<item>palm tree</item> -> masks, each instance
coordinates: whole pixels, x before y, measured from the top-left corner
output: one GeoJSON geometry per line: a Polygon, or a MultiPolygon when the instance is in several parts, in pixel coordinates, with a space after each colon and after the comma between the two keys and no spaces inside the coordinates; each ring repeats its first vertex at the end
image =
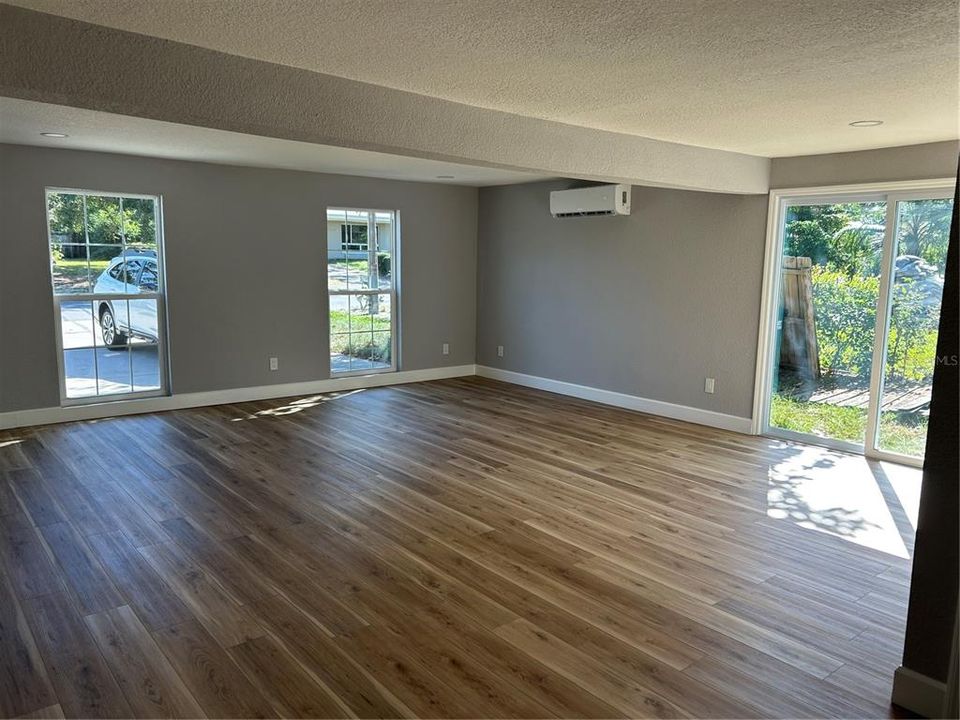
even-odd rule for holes
{"type": "Polygon", "coordinates": [[[942,274],[945,266],[947,240],[952,213],[952,199],[901,202],[899,208],[898,241],[898,255],[918,255],[931,264],[935,264],[942,274]]]}

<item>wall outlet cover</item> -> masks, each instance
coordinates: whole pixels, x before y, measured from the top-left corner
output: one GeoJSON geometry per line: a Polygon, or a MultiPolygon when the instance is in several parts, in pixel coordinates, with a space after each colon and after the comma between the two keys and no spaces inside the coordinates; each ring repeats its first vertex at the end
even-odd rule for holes
{"type": "Polygon", "coordinates": [[[272,372],[278,370],[278,357],[269,357],[269,367],[272,372]]]}
{"type": "Polygon", "coordinates": [[[706,393],[713,394],[715,391],[715,379],[709,377],[705,378],[704,391],[706,393]]]}
{"type": "Polygon", "coordinates": [[[443,343],[442,348],[442,354],[445,355],[449,355],[450,350],[449,349],[449,343],[443,343]]]}
{"type": "Polygon", "coordinates": [[[503,357],[504,355],[504,348],[502,345],[498,345],[497,348],[497,356],[499,357],[503,357]]]}

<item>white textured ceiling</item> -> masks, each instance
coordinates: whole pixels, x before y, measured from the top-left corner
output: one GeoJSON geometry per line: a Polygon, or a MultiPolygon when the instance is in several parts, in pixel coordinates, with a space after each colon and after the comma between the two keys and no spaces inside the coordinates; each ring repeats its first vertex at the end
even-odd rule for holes
{"type": "Polygon", "coordinates": [[[485,186],[529,182],[546,177],[502,169],[475,166],[244,134],[9,98],[0,97],[0,143],[6,143],[109,152],[174,159],[365,176],[370,177],[474,186],[485,186]],[[69,138],[48,138],[41,136],[42,132],[67,133],[69,138]]]}
{"type": "Polygon", "coordinates": [[[688,144],[774,157],[921,143],[958,137],[958,2],[952,0],[415,0],[4,0],[28,8],[244,56],[516,114],[688,144]],[[879,128],[853,129],[847,123],[864,119],[884,119],[879,128]]]}

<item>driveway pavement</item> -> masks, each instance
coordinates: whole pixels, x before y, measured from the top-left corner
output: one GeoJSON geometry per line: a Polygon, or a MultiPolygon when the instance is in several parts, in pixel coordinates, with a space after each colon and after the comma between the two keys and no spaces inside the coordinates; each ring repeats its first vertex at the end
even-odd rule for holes
{"type": "MultiPolygon", "coordinates": [[[[109,395],[155,390],[160,388],[160,365],[157,344],[135,339],[128,345],[117,350],[104,347],[98,323],[91,303],[82,301],[64,301],[61,305],[61,323],[64,354],[64,363],[67,397],[74,398],[109,395]]],[[[388,363],[339,354],[331,354],[331,373],[390,368],[388,363]]],[[[347,310],[348,297],[343,296],[331,296],[332,309],[347,310]]]]}
{"type": "Polygon", "coordinates": [[[61,304],[61,324],[64,355],[65,382],[68,397],[73,398],[156,390],[160,388],[160,367],[158,345],[135,338],[129,345],[114,350],[104,347],[99,327],[95,321],[91,303],[80,301],[66,301],[61,304]]]}
{"type": "Polygon", "coordinates": [[[331,354],[331,373],[349,372],[353,371],[383,369],[391,367],[390,363],[386,363],[362,358],[357,358],[347,355],[346,354],[331,354]]]}

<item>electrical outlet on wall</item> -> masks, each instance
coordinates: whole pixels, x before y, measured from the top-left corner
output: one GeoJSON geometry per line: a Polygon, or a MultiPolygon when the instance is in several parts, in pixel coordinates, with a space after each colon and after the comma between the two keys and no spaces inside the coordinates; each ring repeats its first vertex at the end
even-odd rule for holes
{"type": "Polygon", "coordinates": [[[277,371],[279,366],[277,357],[269,357],[269,367],[271,371],[277,371]]]}
{"type": "Polygon", "coordinates": [[[450,351],[449,343],[443,343],[442,346],[442,354],[445,355],[449,355],[450,351]]]}
{"type": "Polygon", "coordinates": [[[712,395],[715,391],[715,378],[705,377],[704,392],[712,395]]]}
{"type": "Polygon", "coordinates": [[[499,357],[503,357],[504,355],[504,348],[502,345],[498,345],[497,348],[497,356],[499,357]]]}

